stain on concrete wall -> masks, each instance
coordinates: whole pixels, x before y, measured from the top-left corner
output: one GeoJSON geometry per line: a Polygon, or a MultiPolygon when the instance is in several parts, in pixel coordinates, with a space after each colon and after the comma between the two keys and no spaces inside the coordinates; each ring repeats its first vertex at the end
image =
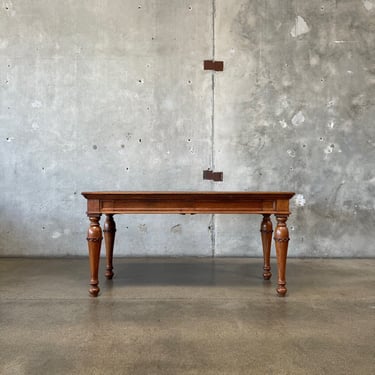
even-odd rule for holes
{"type": "MultiPolygon", "coordinates": [[[[298,193],[292,203],[290,256],[373,256],[371,241],[375,218],[374,212],[375,178],[373,171],[375,156],[374,98],[375,94],[374,57],[375,5],[373,1],[280,1],[274,0],[140,1],[101,0],[83,1],[9,0],[0,2],[0,213],[0,255],[86,255],[85,233],[88,225],[85,215],[85,202],[79,192],[86,190],[292,190],[298,193]],[[202,61],[214,57],[225,62],[225,72],[207,72],[202,69],[202,61]],[[224,181],[219,183],[202,180],[202,170],[213,167],[224,172],[224,181]]],[[[198,255],[202,256],[261,255],[258,231],[261,218],[233,215],[147,216],[118,217],[117,255],[198,255]]]]}

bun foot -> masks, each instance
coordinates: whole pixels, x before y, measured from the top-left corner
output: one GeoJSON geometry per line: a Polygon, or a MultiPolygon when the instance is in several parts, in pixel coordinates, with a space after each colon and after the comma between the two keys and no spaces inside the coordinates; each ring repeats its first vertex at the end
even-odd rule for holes
{"type": "Polygon", "coordinates": [[[91,286],[89,290],[89,293],[91,297],[97,297],[99,293],[100,289],[98,286],[91,286]]]}
{"type": "Polygon", "coordinates": [[[113,271],[111,269],[107,269],[105,273],[105,276],[107,280],[112,280],[112,279],[114,275],[113,271]]]}
{"type": "Polygon", "coordinates": [[[263,279],[266,280],[270,280],[270,279],[272,275],[272,273],[268,271],[264,271],[263,275],[263,279]]]}
{"type": "Polygon", "coordinates": [[[276,288],[278,296],[283,297],[285,296],[287,292],[287,287],[286,289],[285,285],[279,285],[277,289],[276,288]]]}

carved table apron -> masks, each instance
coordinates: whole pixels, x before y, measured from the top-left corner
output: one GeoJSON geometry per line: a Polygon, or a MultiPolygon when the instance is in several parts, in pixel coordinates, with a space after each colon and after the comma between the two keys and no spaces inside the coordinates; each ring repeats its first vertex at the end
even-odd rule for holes
{"type": "Polygon", "coordinates": [[[285,273],[289,238],[289,234],[286,222],[290,214],[289,207],[289,201],[293,196],[294,192],[189,192],[175,191],[139,192],[127,191],[123,192],[83,192],[82,194],[87,200],[87,215],[90,221],[87,238],[88,244],[91,277],[89,292],[91,296],[96,297],[100,290],[98,284],[98,276],[100,253],[103,231],[106,250],[106,270],[105,275],[108,280],[113,278],[113,251],[116,227],[113,217],[116,214],[246,214],[261,214],[263,217],[260,228],[264,259],[263,276],[265,280],[271,279],[270,256],[273,229],[270,215],[275,215],[277,222],[274,236],[278,269],[278,283],[277,292],[279,296],[283,296],[287,293],[285,273]],[[100,219],[102,214],[106,215],[102,232],[100,225],[100,219]]]}

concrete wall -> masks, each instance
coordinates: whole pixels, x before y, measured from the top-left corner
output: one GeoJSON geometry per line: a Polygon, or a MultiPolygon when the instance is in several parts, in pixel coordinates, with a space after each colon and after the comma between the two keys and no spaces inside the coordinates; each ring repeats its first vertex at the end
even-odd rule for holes
{"type": "MultiPolygon", "coordinates": [[[[2,0],[0,8],[0,255],[83,255],[87,253],[85,239],[88,222],[81,190],[286,190],[298,193],[292,204],[290,256],[373,256],[375,174],[374,170],[375,150],[375,0],[369,0],[246,0],[138,0],[2,0]],[[202,61],[213,58],[226,62],[224,72],[211,73],[202,69],[202,61]],[[208,167],[225,173],[223,183],[202,181],[202,171],[208,167]]],[[[118,217],[117,255],[197,255],[202,256],[261,255],[259,232],[260,217],[225,215],[172,216],[167,215],[143,216],[118,217]]]]}

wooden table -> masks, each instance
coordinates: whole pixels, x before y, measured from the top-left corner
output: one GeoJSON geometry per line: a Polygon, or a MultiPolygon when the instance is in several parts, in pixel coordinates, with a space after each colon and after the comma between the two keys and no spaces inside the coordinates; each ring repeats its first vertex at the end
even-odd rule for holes
{"type": "Polygon", "coordinates": [[[277,292],[279,296],[283,296],[287,293],[285,273],[289,238],[289,234],[286,222],[290,214],[289,207],[289,201],[293,196],[294,192],[188,192],[172,191],[140,192],[127,191],[123,192],[83,192],[82,194],[87,200],[87,215],[90,221],[87,238],[89,254],[91,276],[89,294],[95,298],[100,290],[98,284],[98,273],[102,235],[103,231],[106,249],[106,270],[105,275],[108,280],[113,278],[113,251],[116,227],[113,215],[118,214],[259,214],[263,216],[260,228],[264,259],[263,278],[268,281],[271,277],[270,256],[273,228],[270,216],[274,214],[277,221],[274,236],[278,268],[278,283],[277,292]],[[106,215],[102,232],[100,225],[100,219],[102,214],[106,215]]]}

